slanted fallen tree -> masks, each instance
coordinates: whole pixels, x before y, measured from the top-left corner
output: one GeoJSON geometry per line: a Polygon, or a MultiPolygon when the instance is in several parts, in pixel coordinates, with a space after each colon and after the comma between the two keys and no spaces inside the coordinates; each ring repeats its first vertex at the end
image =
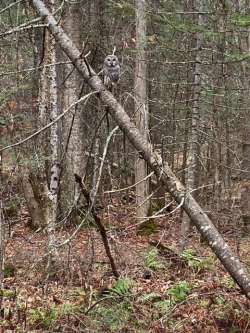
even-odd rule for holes
{"type": "Polygon", "coordinates": [[[150,168],[154,171],[159,183],[161,183],[165,188],[183,208],[204,239],[206,239],[210,247],[222,263],[227,271],[241,288],[247,297],[250,298],[250,279],[244,267],[238,258],[233,253],[211,221],[190,193],[186,193],[185,188],[174,174],[169,166],[166,162],[163,163],[160,155],[153,151],[152,147],[142,136],[123,108],[117,101],[113,95],[105,88],[101,80],[81,55],[81,53],[76,47],[60,26],[41,0],[31,0],[33,6],[46,23],[49,30],[62,49],[72,62],[75,67],[82,76],[87,84],[95,91],[97,91],[99,97],[104,104],[108,106],[108,111],[132,144],[137,149],[148,164],[150,168]]]}

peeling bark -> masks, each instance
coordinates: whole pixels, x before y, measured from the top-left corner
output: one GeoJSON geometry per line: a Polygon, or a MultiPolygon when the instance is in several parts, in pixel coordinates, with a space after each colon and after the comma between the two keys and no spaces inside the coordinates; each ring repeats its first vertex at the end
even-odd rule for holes
{"type": "Polygon", "coordinates": [[[58,26],[56,21],[47,9],[42,1],[38,0],[32,0],[33,5],[40,15],[48,23],[48,28],[60,46],[72,61],[74,65],[92,89],[99,92],[99,97],[109,108],[109,112],[113,118],[126,135],[135,148],[142,153],[143,158],[145,159],[149,166],[155,173],[160,183],[165,186],[178,203],[182,204],[183,208],[190,218],[201,234],[208,242],[211,248],[220,260],[226,269],[237,283],[242,289],[248,298],[250,298],[250,279],[244,267],[237,257],[233,253],[213,224],[196,201],[191,194],[186,192],[184,187],[174,174],[167,163],[163,164],[160,155],[153,151],[151,146],[141,134],[122,107],[110,92],[106,90],[102,82],[93,70],[87,67],[83,59],[80,58],[80,52],[75,46],[70,39],[64,32],[62,28],[58,26]]]}

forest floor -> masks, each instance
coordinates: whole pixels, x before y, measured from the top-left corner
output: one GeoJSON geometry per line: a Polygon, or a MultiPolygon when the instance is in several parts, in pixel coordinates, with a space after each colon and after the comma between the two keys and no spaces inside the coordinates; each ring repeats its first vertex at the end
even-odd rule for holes
{"type": "MultiPolygon", "coordinates": [[[[187,249],[181,256],[176,253],[179,230],[178,216],[164,218],[157,221],[156,229],[152,224],[150,235],[139,232],[135,226],[133,208],[118,202],[108,207],[108,212],[100,213],[108,232],[112,252],[120,275],[119,281],[114,278],[99,235],[95,228],[85,225],[73,239],[70,244],[58,249],[59,254],[53,278],[46,279],[46,232],[33,232],[28,226],[28,217],[24,207],[20,210],[15,223],[9,229],[6,245],[6,254],[4,286],[0,296],[0,332],[104,332],[127,333],[204,332],[215,333],[219,332],[232,333],[240,332],[245,333],[250,332],[250,303],[241,292],[205,243],[200,241],[196,231],[189,240],[187,249]]],[[[240,242],[240,258],[249,268],[250,260],[249,253],[250,247],[249,238],[242,238],[240,242]]],[[[234,233],[225,231],[232,229],[228,226],[220,229],[230,246],[236,251],[237,240],[233,237],[234,233]]],[[[57,235],[58,242],[62,242],[70,236],[75,228],[58,228],[57,235]]]]}

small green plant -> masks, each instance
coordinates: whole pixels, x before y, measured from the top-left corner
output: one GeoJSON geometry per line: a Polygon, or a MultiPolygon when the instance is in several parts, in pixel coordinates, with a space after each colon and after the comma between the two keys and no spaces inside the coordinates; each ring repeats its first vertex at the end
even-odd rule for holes
{"type": "Polygon", "coordinates": [[[120,302],[112,302],[112,304],[101,305],[101,306],[95,308],[91,314],[92,321],[95,325],[95,330],[91,330],[94,332],[111,332],[113,333],[122,332],[123,327],[125,327],[131,321],[132,309],[130,302],[124,301],[120,302]]]}
{"type": "Polygon", "coordinates": [[[0,297],[10,298],[14,298],[16,296],[16,292],[15,290],[7,289],[0,289],[0,297]]]}
{"type": "Polygon", "coordinates": [[[130,294],[133,286],[134,285],[134,281],[128,278],[121,278],[117,280],[112,288],[111,287],[110,293],[120,296],[126,296],[130,294]]]}
{"type": "Polygon", "coordinates": [[[222,296],[220,295],[215,298],[215,303],[218,305],[222,306],[226,304],[225,298],[222,296]]]}
{"type": "Polygon", "coordinates": [[[59,309],[58,307],[58,314],[60,317],[63,316],[74,314],[79,312],[80,311],[79,306],[74,305],[74,304],[69,303],[65,303],[61,305],[59,309]]]}
{"type": "Polygon", "coordinates": [[[234,281],[231,277],[225,277],[221,279],[221,286],[226,287],[228,289],[233,289],[237,286],[236,285],[234,281]]]}
{"type": "Polygon", "coordinates": [[[210,304],[210,299],[201,299],[203,300],[199,300],[198,303],[201,308],[207,308],[210,304]]]}
{"type": "Polygon", "coordinates": [[[138,300],[141,303],[146,303],[153,302],[160,299],[161,297],[161,295],[157,293],[153,292],[152,293],[144,294],[139,297],[138,300]]]}
{"type": "Polygon", "coordinates": [[[156,248],[152,248],[148,250],[144,258],[144,263],[147,268],[154,270],[162,269],[164,267],[162,263],[160,263],[157,257],[158,253],[158,250],[156,248]]]}
{"type": "Polygon", "coordinates": [[[6,278],[14,277],[16,272],[16,267],[11,263],[5,263],[3,271],[5,279],[6,278]]]}
{"type": "Polygon", "coordinates": [[[32,324],[38,324],[42,326],[43,328],[48,329],[51,325],[54,321],[55,322],[58,317],[58,312],[55,306],[51,306],[53,307],[45,308],[47,309],[39,308],[29,310],[29,319],[32,324]]]}
{"type": "Polygon", "coordinates": [[[189,267],[193,268],[196,272],[200,272],[204,270],[211,270],[213,262],[211,257],[203,258],[201,258],[197,257],[192,249],[186,249],[188,250],[184,250],[180,255],[180,257],[186,261],[189,267]]]}
{"type": "Polygon", "coordinates": [[[170,297],[171,301],[171,303],[177,303],[183,301],[185,301],[189,292],[191,291],[191,287],[189,285],[186,281],[181,281],[177,283],[174,286],[168,290],[167,293],[170,297]]]}
{"type": "Polygon", "coordinates": [[[155,302],[154,307],[158,309],[159,310],[161,314],[168,312],[171,308],[172,303],[171,302],[170,300],[163,300],[155,302]]]}
{"type": "Polygon", "coordinates": [[[31,324],[35,324],[40,326],[43,328],[48,329],[58,318],[69,315],[77,313],[79,313],[80,309],[79,306],[69,303],[65,303],[57,307],[54,305],[50,306],[52,307],[43,308],[39,307],[40,308],[31,309],[29,310],[28,317],[31,324]]]}

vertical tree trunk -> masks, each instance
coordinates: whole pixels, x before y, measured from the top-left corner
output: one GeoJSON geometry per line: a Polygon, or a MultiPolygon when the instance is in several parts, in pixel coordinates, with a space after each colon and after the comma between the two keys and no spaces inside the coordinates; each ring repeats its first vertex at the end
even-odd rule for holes
{"type": "MultiPolygon", "coordinates": [[[[196,56],[194,68],[193,91],[193,101],[191,125],[190,142],[187,165],[188,163],[186,178],[186,189],[188,193],[195,189],[198,184],[197,180],[199,145],[199,140],[198,129],[199,125],[200,103],[201,81],[201,59],[200,52],[202,48],[203,37],[201,32],[197,32],[196,37],[196,56]]],[[[188,234],[190,230],[190,220],[186,213],[183,214],[181,229],[181,236],[179,242],[179,246],[181,251],[183,251],[187,242],[188,234]]],[[[197,0],[196,5],[197,11],[201,12],[203,7],[202,4],[202,0],[197,0]]],[[[203,22],[202,14],[198,14],[198,26],[202,26],[203,22]]]]}
{"type": "MultiPolygon", "coordinates": [[[[58,196],[59,174],[59,148],[58,125],[57,122],[50,127],[50,137],[48,140],[45,134],[40,137],[39,141],[41,149],[41,159],[40,164],[42,166],[38,175],[39,179],[38,185],[36,180],[33,176],[31,182],[33,192],[41,211],[44,220],[44,224],[47,228],[48,244],[47,243],[48,255],[48,264],[47,266],[48,276],[52,276],[54,273],[54,267],[57,252],[55,247],[56,241],[55,229],[57,217],[58,196]],[[50,163],[46,161],[47,155],[51,156],[50,163]]],[[[38,126],[43,126],[49,121],[47,120],[53,121],[58,115],[57,89],[56,58],[56,43],[53,37],[46,30],[44,34],[43,67],[40,74],[39,97],[39,113],[38,126]]],[[[47,4],[50,10],[54,11],[55,0],[47,0],[47,4]]],[[[23,185],[27,194],[29,191],[29,181],[23,185]]],[[[37,206],[32,205],[34,216],[37,211],[37,206]]]]}
{"type": "MultiPolygon", "coordinates": [[[[148,139],[148,112],[147,89],[147,74],[146,51],[145,52],[146,44],[146,0],[135,0],[136,8],[136,46],[137,54],[136,58],[135,81],[135,101],[136,124],[144,138],[148,139]]],[[[138,206],[137,211],[137,216],[142,217],[147,216],[149,205],[148,201],[145,201],[148,195],[148,180],[140,183],[136,186],[136,201],[138,206]]],[[[137,155],[135,163],[135,183],[139,182],[147,176],[147,166],[146,162],[137,155]]]]}
{"type": "MultiPolygon", "coordinates": [[[[53,264],[55,260],[56,250],[55,246],[56,242],[55,228],[56,224],[57,217],[58,199],[59,175],[60,172],[59,167],[59,146],[58,125],[58,121],[51,126],[50,140],[51,154],[51,170],[50,187],[48,192],[48,196],[49,202],[46,219],[48,227],[47,231],[48,233],[48,249],[49,255],[48,268],[48,272],[50,275],[50,270],[53,269],[53,264]]],[[[58,99],[57,82],[57,78],[56,65],[54,65],[56,62],[56,43],[54,38],[50,38],[50,43],[49,56],[51,65],[49,69],[49,80],[50,112],[50,118],[52,122],[58,115],[58,99]]],[[[52,11],[54,11],[54,0],[50,0],[50,6],[52,11]]]]}
{"type": "MultiPolygon", "coordinates": [[[[249,201],[250,193],[250,132],[249,119],[250,115],[249,104],[249,78],[248,61],[243,61],[240,63],[242,72],[242,84],[243,88],[242,95],[242,103],[243,113],[242,117],[243,121],[241,127],[242,156],[241,168],[243,171],[241,174],[241,191],[240,189],[241,201],[240,205],[241,207],[241,219],[243,223],[244,228],[249,234],[250,228],[250,199],[249,201]]],[[[244,27],[245,32],[247,29],[247,35],[243,32],[238,40],[239,42],[239,48],[242,54],[248,54],[250,47],[250,27],[244,27]]],[[[250,10],[249,6],[245,6],[245,4],[240,1],[236,1],[236,11],[242,12],[243,11],[245,15],[249,15],[250,10]]]]}
{"type": "MultiPolygon", "coordinates": [[[[36,144],[39,158],[39,167],[37,173],[29,167],[28,176],[23,178],[22,182],[22,186],[29,211],[32,220],[30,226],[35,229],[47,226],[47,217],[48,215],[47,211],[48,207],[47,202],[48,200],[47,195],[48,191],[47,186],[48,181],[47,176],[47,168],[48,166],[46,157],[48,153],[48,136],[43,132],[36,140],[36,144]]],[[[49,54],[49,45],[51,38],[47,29],[45,29],[43,35],[43,48],[41,49],[42,59],[42,67],[39,73],[38,102],[38,106],[37,127],[39,128],[45,126],[49,117],[48,113],[49,109],[49,68],[48,66],[50,61],[49,54]]],[[[21,170],[25,173],[27,172],[23,167],[21,170]]]]}
{"type": "MultiPolygon", "coordinates": [[[[63,131],[65,155],[64,166],[62,195],[64,208],[72,206],[72,203],[77,201],[79,194],[78,187],[75,186],[74,178],[74,174],[82,174],[83,166],[83,153],[82,155],[83,139],[80,112],[77,111],[78,106],[76,106],[74,115],[68,113],[63,122],[63,131]]],[[[71,64],[65,64],[64,81],[64,86],[62,100],[63,109],[66,109],[79,98],[81,83],[78,73],[71,64]]],[[[77,46],[80,47],[81,39],[81,25],[82,15],[79,9],[79,4],[69,3],[66,7],[66,11],[64,19],[64,25],[65,31],[71,35],[72,39],[77,46]]]]}

